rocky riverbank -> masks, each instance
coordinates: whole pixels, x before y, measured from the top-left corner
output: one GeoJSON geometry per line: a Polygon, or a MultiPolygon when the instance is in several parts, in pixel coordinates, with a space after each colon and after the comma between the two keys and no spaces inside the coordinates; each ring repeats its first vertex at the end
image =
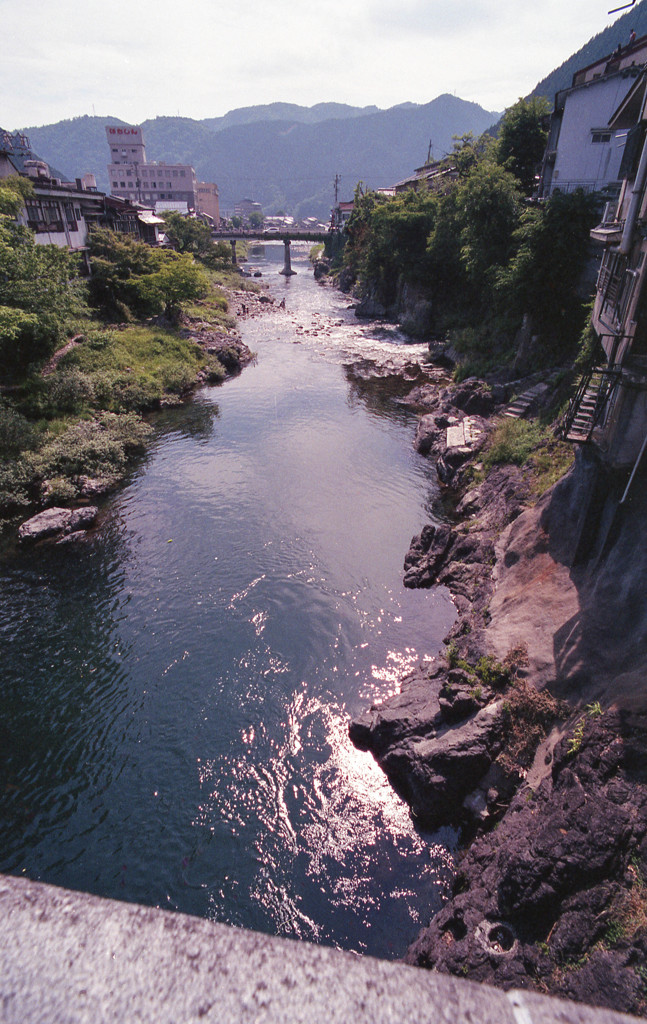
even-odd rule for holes
{"type": "Polygon", "coordinates": [[[432,383],[415,389],[406,400],[421,412],[415,444],[422,457],[433,459],[445,491],[445,514],[414,537],[404,563],[404,584],[413,588],[444,584],[450,589],[460,616],[449,636],[446,656],[402,681],[400,692],[352,721],[349,734],[358,747],[371,751],[425,830],[451,823],[460,829],[461,853],[452,897],[409,950],[408,962],[508,987],[532,987],[635,1013],[647,1008],[647,762],[645,746],[646,703],[643,682],[647,651],[644,532],[647,503],[646,479],[636,480],[630,500],[620,507],[621,481],[612,479],[589,451],[581,452],[563,479],[539,495],[538,472],[564,455],[547,436],[521,464],[490,462],[494,432],[513,393],[522,390],[549,404],[552,390],[548,382],[531,380],[504,387],[473,381],[442,387],[432,383]]]}

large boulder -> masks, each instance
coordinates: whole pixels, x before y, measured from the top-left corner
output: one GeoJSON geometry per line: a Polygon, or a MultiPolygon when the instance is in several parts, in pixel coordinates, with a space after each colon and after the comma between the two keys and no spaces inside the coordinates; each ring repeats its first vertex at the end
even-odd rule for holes
{"type": "Polygon", "coordinates": [[[415,816],[424,827],[431,829],[456,822],[461,816],[461,806],[465,798],[475,790],[502,747],[505,730],[502,714],[502,700],[488,705],[459,724],[442,727],[434,736],[412,738],[394,746],[377,759],[396,790],[405,798],[415,816]]]}
{"type": "Polygon", "coordinates": [[[19,527],[18,534],[19,540],[24,543],[39,541],[51,537],[62,537],[75,532],[87,530],[94,522],[98,514],[98,508],[94,506],[85,506],[77,509],[51,508],[38,514],[25,522],[19,527]]]}

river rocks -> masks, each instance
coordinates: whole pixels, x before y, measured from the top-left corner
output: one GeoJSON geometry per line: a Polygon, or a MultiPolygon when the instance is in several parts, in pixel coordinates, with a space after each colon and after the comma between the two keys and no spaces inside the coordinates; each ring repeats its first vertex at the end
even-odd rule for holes
{"type": "Polygon", "coordinates": [[[452,393],[452,404],[457,408],[468,414],[483,417],[491,415],[495,407],[495,403],[492,390],[486,383],[475,378],[468,378],[455,387],[452,393]]]}
{"type": "Polygon", "coordinates": [[[349,294],[352,290],[356,281],[356,274],[350,268],[344,268],[339,274],[336,281],[336,285],[342,293],[349,294]]]}
{"type": "Polygon", "coordinates": [[[627,1012],[645,1012],[645,993],[643,973],[647,951],[647,771],[647,716],[610,711],[597,718],[584,714],[579,749],[571,740],[578,721],[556,747],[552,769],[537,789],[521,789],[497,829],[475,841],[462,862],[453,897],[411,947],[406,961],[506,987],[532,987],[627,1012]]]}
{"type": "Polygon", "coordinates": [[[421,417],[418,421],[416,432],[414,439],[414,447],[416,451],[423,455],[427,455],[434,444],[438,441],[440,430],[436,422],[436,417],[432,414],[428,414],[421,417]]]}
{"type": "Polygon", "coordinates": [[[382,319],[386,317],[387,313],[386,307],[373,295],[369,294],[361,299],[361,300],[355,308],[355,314],[357,318],[376,319],[382,319]]]}
{"type": "Polygon", "coordinates": [[[90,477],[86,475],[81,475],[75,480],[79,488],[79,493],[82,498],[96,498],[107,494],[115,490],[121,484],[121,478],[113,476],[99,477],[90,477]]]}
{"type": "MultiPolygon", "coordinates": [[[[190,328],[183,330],[183,335],[190,338],[200,346],[208,355],[217,357],[227,376],[234,376],[253,360],[254,355],[238,334],[213,330],[210,324],[193,322],[190,328]]],[[[200,377],[198,382],[210,382],[221,379],[221,374],[211,372],[207,369],[200,377]]],[[[261,295],[257,298],[259,302],[265,297],[261,295]]],[[[242,293],[247,297],[247,293],[242,293]]]]}
{"type": "Polygon", "coordinates": [[[476,454],[483,446],[487,437],[487,431],[485,423],[480,417],[472,416],[466,416],[454,425],[446,426],[445,444],[437,460],[437,471],[440,481],[447,485],[453,481],[459,468],[476,454]]]}
{"type": "Polygon", "coordinates": [[[415,817],[427,828],[436,828],[444,824],[458,824],[480,814],[487,803],[481,792],[487,773],[503,746],[508,731],[502,700],[492,700],[492,690],[481,685],[474,675],[441,664],[430,670],[420,669],[402,682],[402,691],[352,721],[349,729],[351,740],[361,749],[371,751],[394,787],[408,803],[415,817]],[[471,805],[463,805],[466,798],[476,793],[479,799],[471,805]]]}
{"type": "Polygon", "coordinates": [[[433,305],[429,300],[420,299],[409,304],[400,319],[400,325],[403,332],[413,338],[427,338],[431,331],[433,323],[433,305]]]}
{"type": "Polygon", "coordinates": [[[319,281],[326,278],[329,275],[331,267],[329,259],[324,258],[320,258],[314,261],[313,268],[314,276],[315,280],[319,281]]]}
{"type": "Polygon", "coordinates": [[[53,537],[61,537],[79,531],[85,531],[93,524],[98,514],[98,508],[94,506],[87,506],[77,509],[50,508],[31,518],[20,526],[18,532],[19,540],[24,543],[34,542],[53,537]]]}
{"type": "Polygon", "coordinates": [[[442,666],[431,671],[419,668],[402,680],[400,693],[394,695],[364,712],[351,721],[349,728],[350,738],[357,748],[366,751],[370,750],[378,757],[395,745],[414,735],[424,736],[433,734],[442,721],[438,700],[438,696],[442,683],[442,666]]]}

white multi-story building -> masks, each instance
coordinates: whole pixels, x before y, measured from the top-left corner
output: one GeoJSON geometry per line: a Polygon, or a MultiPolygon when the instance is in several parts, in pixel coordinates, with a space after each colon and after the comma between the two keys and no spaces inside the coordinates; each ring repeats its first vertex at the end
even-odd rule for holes
{"type": "Polygon", "coordinates": [[[610,128],[609,121],[632,87],[647,58],[647,37],[641,37],[632,44],[579,71],[574,75],[572,87],[557,92],[541,178],[540,197],[548,197],[555,191],[570,192],[580,188],[588,192],[619,188],[620,167],[627,134],[626,130],[610,128]]]}
{"type": "Polygon", "coordinates": [[[637,469],[647,446],[647,70],[643,69],[633,82],[633,87],[609,121],[609,132],[624,131],[628,139],[620,172],[622,179],[619,202],[607,204],[602,221],[591,233],[593,239],[604,246],[591,324],[600,343],[600,358],[583,378],[568,414],[566,437],[584,443],[592,442],[606,464],[615,469],[637,469]]]}
{"type": "Polygon", "coordinates": [[[111,193],[116,196],[138,202],[156,209],[170,208],[165,203],[184,203],[187,211],[194,212],[197,208],[197,198],[198,184],[194,169],[190,165],[147,162],[142,130],[139,126],[110,125],[105,128],[112,161],[107,165],[111,193]]]}

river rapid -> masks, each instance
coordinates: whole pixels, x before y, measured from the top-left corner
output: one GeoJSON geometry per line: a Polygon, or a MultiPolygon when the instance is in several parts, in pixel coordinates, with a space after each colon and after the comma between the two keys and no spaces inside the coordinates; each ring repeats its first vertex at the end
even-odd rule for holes
{"type": "Polygon", "coordinates": [[[407,346],[395,330],[357,322],[345,297],[315,283],[306,256],[293,247],[294,279],[280,277],[283,246],[267,246],[249,259],[285,307],[241,322],[242,337],[259,358],[237,378],[217,388],[203,388],[187,406],[155,415],[153,444],[123,489],[103,505],[98,529],[82,543],[5,549],[0,559],[1,738],[0,787],[0,870],[101,895],[153,905],[383,957],[399,957],[440,904],[452,873],[452,833],[421,834],[369,755],[355,751],[347,737],[348,716],[393,692],[406,668],[435,655],[456,614],[445,590],[409,591],[402,587],[402,562],[411,537],[432,517],[438,487],[431,466],[412,450],[415,416],[392,400],[399,386],[392,377],[373,378],[371,363],[403,367],[422,357],[422,346],[407,346]]]}

